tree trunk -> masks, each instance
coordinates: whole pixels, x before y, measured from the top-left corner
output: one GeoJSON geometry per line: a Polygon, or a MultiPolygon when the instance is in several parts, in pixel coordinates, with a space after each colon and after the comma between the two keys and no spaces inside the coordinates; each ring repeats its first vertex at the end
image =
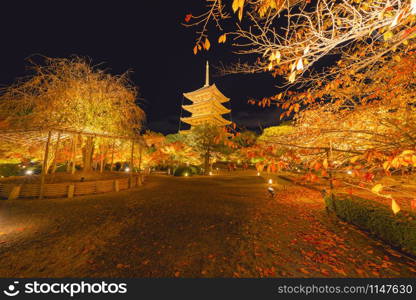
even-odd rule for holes
{"type": "Polygon", "coordinates": [[[103,144],[100,148],[100,166],[100,172],[101,174],[104,170],[104,169],[106,162],[107,158],[106,160],[108,149],[108,144],[104,145],[103,144]]]}
{"type": "Polygon", "coordinates": [[[92,161],[94,144],[93,141],[93,137],[89,136],[87,138],[86,144],[83,150],[83,166],[84,164],[83,170],[86,171],[91,171],[92,169],[92,161]]]}
{"type": "Polygon", "coordinates": [[[333,190],[333,176],[331,168],[331,157],[329,149],[328,151],[327,149],[326,153],[328,164],[328,171],[329,183],[330,193],[332,196],[333,190]]]}
{"type": "Polygon", "coordinates": [[[74,140],[72,156],[72,163],[71,174],[74,174],[76,170],[76,154],[77,148],[78,136],[74,135],[74,140]]]}
{"type": "Polygon", "coordinates": [[[204,174],[207,175],[209,174],[210,162],[210,151],[208,151],[205,153],[204,160],[204,174]]]}
{"type": "Polygon", "coordinates": [[[103,173],[104,167],[104,154],[101,154],[100,169],[100,173],[103,173]]]}
{"type": "Polygon", "coordinates": [[[129,183],[131,189],[133,186],[133,179],[134,163],[134,140],[132,140],[131,143],[131,154],[130,171],[130,178],[129,183]]]}
{"type": "Polygon", "coordinates": [[[113,141],[112,150],[112,155],[111,159],[110,172],[114,171],[113,170],[114,164],[114,159],[115,145],[115,141],[113,141]]]}
{"type": "Polygon", "coordinates": [[[45,177],[47,173],[48,167],[47,165],[49,152],[49,148],[51,137],[52,132],[50,131],[49,130],[47,141],[45,147],[44,158],[41,172],[41,176],[40,191],[39,198],[42,199],[44,195],[44,191],[45,177]]]}
{"type": "Polygon", "coordinates": [[[54,174],[56,172],[57,164],[57,159],[59,148],[61,136],[61,132],[58,132],[58,135],[56,144],[55,148],[53,164],[51,173],[54,174]]]}
{"type": "Polygon", "coordinates": [[[143,150],[143,146],[142,145],[138,146],[140,147],[139,155],[139,159],[138,166],[139,172],[141,171],[142,155],[143,150]]]}
{"type": "Polygon", "coordinates": [[[67,161],[67,168],[66,172],[69,173],[71,173],[72,163],[73,163],[74,151],[75,136],[72,137],[70,152],[70,156],[68,160],[67,161]]]}

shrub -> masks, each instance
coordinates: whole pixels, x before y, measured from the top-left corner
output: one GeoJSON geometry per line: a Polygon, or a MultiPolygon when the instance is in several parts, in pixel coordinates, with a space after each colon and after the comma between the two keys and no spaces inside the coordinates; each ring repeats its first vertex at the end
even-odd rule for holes
{"type": "Polygon", "coordinates": [[[193,175],[191,168],[187,167],[179,167],[175,169],[173,175],[176,176],[184,176],[186,175],[184,174],[193,175]]]}
{"type": "Polygon", "coordinates": [[[22,171],[19,165],[20,164],[0,164],[0,176],[8,177],[11,176],[18,176],[22,175],[22,171]]]}
{"type": "Polygon", "coordinates": [[[58,164],[56,170],[56,172],[66,172],[68,167],[67,164],[68,163],[63,163],[65,164],[58,164]]]}
{"type": "Polygon", "coordinates": [[[353,196],[343,194],[339,194],[335,196],[326,196],[325,199],[327,209],[335,213],[338,217],[367,231],[384,241],[395,247],[399,247],[404,251],[412,255],[416,255],[416,214],[414,213],[401,211],[395,216],[390,208],[374,201],[368,200],[353,196]]]}
{"type": "Polygon", "coordinates": [[[196,166],[180,166],[175,169],[173,175],[176,176],[185,176],[186,173],[189,176],[201,174],[201,168],[200,168],[196,166]]]}
{"type": "Polygon", "coordinates": [[[200,167],[191,165],[191,166],[188,167],[190,168],[193,175],[198,175],[204,173],[202,172],[202,168],[200,168],[200,167]]]}

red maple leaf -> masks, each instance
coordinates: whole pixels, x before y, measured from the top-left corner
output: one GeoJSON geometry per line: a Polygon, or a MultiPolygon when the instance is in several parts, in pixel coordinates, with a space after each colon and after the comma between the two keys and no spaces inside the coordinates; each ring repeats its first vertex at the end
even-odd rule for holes
{"type": "Polygon", "coordinates": [[[366,173],[364,176],[364,178],[367,182],[371,182],[374,178],[375,177],[374,174],[370,173],[366,173]]]}
{"type": "Polygon", "coordinates": [[[187,14],[185,17],[185,22],[187,22],[188,23],[191,19],[193,16],[192,14],[187,14]]]}

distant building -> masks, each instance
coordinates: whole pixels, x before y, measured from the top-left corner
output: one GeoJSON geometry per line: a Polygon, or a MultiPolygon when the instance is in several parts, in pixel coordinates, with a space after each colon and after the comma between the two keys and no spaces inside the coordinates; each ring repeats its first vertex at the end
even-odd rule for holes
{"type": "Polygon", "coordinates": [[[195,126],[205,124],[211,124],[221,126],[225,126],[231,124],[231,122],[223,118],[222,115],[230,113],[231,111],[221,104],[228,102],[230,99],[224,96],[218,89],[215,84],[209,85],[209,64],[207,61],[206,68],[206,78],[205,85],[201,88],[192,92],[185,93],[182,95],[194,103],[190,105],[182,105],[182,108],[193,114],[189,117],[181,118],[181,121],[190,125],[195,126]]]}

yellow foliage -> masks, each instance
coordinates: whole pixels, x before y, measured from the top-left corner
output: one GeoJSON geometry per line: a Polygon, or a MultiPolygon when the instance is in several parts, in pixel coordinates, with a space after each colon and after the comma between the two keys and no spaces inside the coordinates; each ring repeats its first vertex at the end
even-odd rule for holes
{"type": "Polygon", "coordinates": [[[289,82],[293,83],[295,81],[296,77],[296,71],[293,71],[290,75],[288,79],[289,81],[289,82]]]}
{"type": "Polygon", "coordinates": [[[392,202],[391,207],[394,214],[396,214],[401,210],[400,207],[394,199],[392,199],[392,202]]]}
{"type": "Polygon", "coordinates": [[[377,192],[378,194],[381,190],[382,192],[383,186],[382,184],[376,184],[371,190],[372,192],[377,194],[377,192]]]}
{"type": "Polygon", "coordinates": [[[136,105],[137,91],[136,87],[132,86],[127,75],[114,76],[92,67],[86,59],[76,57],[69,59],[59,59],[45,58],[45,65],[33,65],[34,75],[6,88],[0,96],[0,113],[8,122],[10,129],[33,128],[56,128],[70,129],[95,133],[125,135],[132,134],[141,127],[141,123],[144,119],[144,112],[136,105]]]}
{"type": "Polygon", "coordinates": [[[226,41],[226,34],[223,34],[219,37],[218,42],[221,43],[225,43],[226,41]]]}
{"type": "Polygon", "coordinates": [[[384,33],[383,36],[384,40],[387,41],[393,37],[394,35],[392,31],[388,31],[384,33]]]}
{"type": "Polygon", "coordinates": [[[210,42],[208,38],[206,38],[205,41],[204,46],[205,50],[209,51],[207,50],[209,50],[211,46],[210,42]]]}

